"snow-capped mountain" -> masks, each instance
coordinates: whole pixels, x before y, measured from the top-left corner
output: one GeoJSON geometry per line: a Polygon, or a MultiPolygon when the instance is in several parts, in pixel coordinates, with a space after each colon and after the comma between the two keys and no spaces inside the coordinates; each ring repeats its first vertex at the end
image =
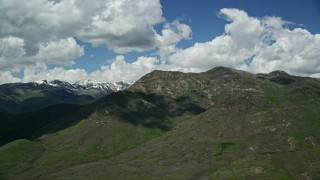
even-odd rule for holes
{"type": "Polygon", "coordinates": [[[106,82],[101,82],[89,80],[82,80],[84,81],[79,81],[73,84],[73,85],[76,89],[83,90],[97,89],[102,90],[111,91],[109,90],[113,91],[116,91],[116,89],[113,84],[114,83],[106,82]]]}
{"type": "Polygon", "coordinates": [[[114,82],[113,85],[115,86],[116,90],[116,91],[123,90],[124,90],[130,87],[133,83],[129,83],[124,81],[116,81],[118,82],[114,82]]]}
{"type": "Polygon", "coordinates": [[[85,105],[93,102],[100,98],[105,96],[111,93],[128,88],[132,84],[123,81],[110,83],[108,82],[99,82],[88,80],[80,81],[72,84],[68,82],[57,80],[48,81],[44,80],[39,82],[19,83],[12,83],[4,84],[0,85],[0,112],[17,113],[26,112],[35,110],[47,107],[54,105],[63,103],[70,104],[76,104],[85,105]]]}
{"type": "Polygon", "coordinates": [[[93,90],[104,91],[108,94],[111,92],[115,92],[121,90],[123,90],[129,87],[132,83],[127,82],[123,81],[113,82],[114,83],[106,82],[102,82],[89,80],[85,80],[79,81],[75,83],[71,84],[67,82],[58,80],[46,81],[48,80],[43,80],[42,82],[38,82],[35,84],[42,85],[48,85],[56,87],[61,87],[66,88],[70,90],[77,91],[86,91],[93,90]]]}
{"type": "Polygon", "coordinates": [[[102,97],[111,93],[126,89],[127,88],[132,84],[124,81],[112,82],[114,83],[108,82],[103,82],[88,80],[83,80],[72,84],[68,82],[58,80],[46,81],[48,80],[44,80],[40,82],[35,82],[34,81],[33,86],[43,86],[43,85],[47,86],[51,86],[55,88],[62,88],[71,91],[76,94],[81,95],[88,95],[93,97],[97,99],[98,98],[102,97]]]}
{"type": "Polygon", "coordinates": [[[74,87],[73,85],[67,82],[58,80],[46,81],[48,80],[42,80],[44,81],[37,83],[40,84],[48,85],[56,87],[63,87],[69,89],[73,89],[74,87]]]}

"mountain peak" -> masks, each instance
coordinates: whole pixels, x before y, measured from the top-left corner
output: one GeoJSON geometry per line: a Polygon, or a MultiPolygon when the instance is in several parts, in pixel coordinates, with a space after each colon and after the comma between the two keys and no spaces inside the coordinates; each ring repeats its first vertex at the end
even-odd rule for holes
{"type": "Polygon", "coordinates": [[[206,74],[213,74],[219,76],[227,76],[225,75],[230,76],[228,75],[235,76],[239,76],[237,75],[244,76],[252,76],[252,73],[246,71],[235,69],[228,67],[221,66],[217,66],[203,73],[206,74]]]}
{"type": "Polygon", "coordinates": [[[232,70],[231,68],[223,66],[217,66],[215,67],[208,71],[219,71],[232,70]]]}
{"type": "Polygon", "coordinates": [[[90,80],[84,80],[78,81],[75,83],[73,84],[82,85],[86,85],[99,84],[104,83],[99,81],[95,81],[88,79],[90,80]]]}
{"type": "Polygon", "coordinates": [[[161,76],[167,76],[173,74],[184,74],[183,72],[177,71],[167,71],[159,70],[155,70],[150,73],[145,75],[146,76],[154,76],[152,75],[161,76]]]}
{"type": "Polygon", "coordinates": [[[278,70],[274,70],[276,71],[273,71],[267,74],[269,74],[269,75],[278,77],[283,76],[281,77],[285,76],[283,77],[287,76],[291,76],[289,74],[284,71],[278,70]]]}
{"type": "Polygon", "coordinates": [[[294,76],[292,76],[284,71],[278,70],[274,71],[273,71],[267,74],[259,73],[257,74],[258,78],[263,79],[268,79],[268,80],[278,84],[287,85],[292,83],[296,81],[296,80],[294,76]]]}

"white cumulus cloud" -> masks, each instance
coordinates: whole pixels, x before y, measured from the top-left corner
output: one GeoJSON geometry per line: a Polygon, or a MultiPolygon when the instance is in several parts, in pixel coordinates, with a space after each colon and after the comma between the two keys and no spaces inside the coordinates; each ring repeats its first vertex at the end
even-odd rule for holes
{"type": "Polygon", "coordinates": [[[191,31],[189,26],[178,21],[168,23],[162,15],[160,0],[93,0],[89,1],[75,0],[32,0],[28,1],[10,0],[0,0],[0,70],[17,68],[22,69],[30,65],[35,65],[39,63],[59,65],[73,65],[75,59],[84,54],[84,48],[77,43],[76,39],[89,43],[94,46],[99,46],[103,45],[117,53],[125,53],[133,51],[143,51],[163,47],[169,44],[172,46],[180,40],[189,38],[191,31]],[[159,35],[154,27],[163,24],[163,35],[159,35]],[[171,42],[160,42],[159,38],[167,38],[169,37],[175,39],[171,42]]]}
{"type": "Polygon", "coordinates": [[[192,67],[200,71],[204,71],[216,66],[225,66],[242,69],[256,73],[261,72],[265,73],[276,70],[283,70],[295,75],[310,76],[315,76],[319,74],[320,70],[320,42],[319,44],[320,34],[312,34],[307,30],[300,27],[291,29],[286,26],[289,22],[284,21],[279,17],[272,17],[268,16],[261,18],[251,17],[244,11],[236,9],[227,9],[225,8],[220,10],[220,16],[227,20],[229,23],[225,25],[225,33],[216,37],[211,41],[203,43],[196,43],[191,47],[180,50],[169,57],[169,62],[173,65],[180,67],[192,67]]]}
{"type": "Polygon", "coordinates": [[[13,76],[11,72],[12,71],[0,71],[0,84],[10,83],[21,82],[21,79],[18,78],[13,76]]]}
{"type": "Polygon", "coordinates": [[[108,0],[104,5],[100,12],[92,17],[92,22],[79,30],[78,34],[79,38],[94,45],[104,44],[115,51],[120,53],[124,53],[132,51],[141,51],[148,50],[156,46],[155,38],[156,34],[154,30],[153,26],[163,21],[161,6],[159,0],[150,0],[146,1],[140,0],[124,0],[112,1],[108,0]]]}
{"type": "Polygon", "coordinates": [[[93,72],[88,75],[88,79],[91,79],[103,81],[118,81],[123,80],[131,82],[135,81],[147,73],[151,72],[156,67],[156,63],[157,59],[153,57],[139,57],[138,60],[133,63],[127,63],[122,55],[119,55],[111,65],[108,65],[102,66],[100,70],[97,70],[93,72]]]}
{"type": "Polygon", "coordinates": [[[46,43],[40,44],[39,51],[36,56],[37,60],[45,62],[49,64],[66,65],[72,65],[74,64],[73,60],[83,55],[84,51],[83,46],[78,45],[75,40],[74,38],[68,38],[66,39],[61,39],[58,41],[53,41],[46,43]]]}
{"type": "Polygon", "coordinates": [[[42,63],[38,63],[38,64],[34,66],[30,66],[26,68],[25,69],[23,73],[24,75],[22,79],[22,82],[35,82],[45,80],[56,80],[56,79],[65,81],[73,83],[80,80],[87,79],[88,75],[86,71],[83,69],[71,69],[67,70],[61,67],[54,67],[53,69],[49,69],[46,65],[42,63]]]}

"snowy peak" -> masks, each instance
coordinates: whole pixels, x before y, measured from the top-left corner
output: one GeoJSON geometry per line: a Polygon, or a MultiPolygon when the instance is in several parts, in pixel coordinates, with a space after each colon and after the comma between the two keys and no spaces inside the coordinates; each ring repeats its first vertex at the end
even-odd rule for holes
{"type": "Polygon", "coordinates": [[[112,83],[108,82],[103,82],[88,80],[82,80],[84,81],[79,81],[74,84],[73,84],[76,88],[89,89],[94,89],[109,90],[116,91],[123,90],[127,88],[132,84],[127,82],[121,81],[116,82],[112,83]]]}
{"type": "Polygon", "coordinates": [[[42,83],[38,83],[40,84],[51,85],[49,86],[60,87],[64,87],[68,89],[73,89],[74,87],[73,85],[67,82],[58,80],[46,81],[48,80],[43,80],[42,83]]]}
{"type": "Polygon", "coordinates": [[[99,84],[103,84],[103,82],[90,80],[84,80],[80,81],[78,81],[74,84],[76,85],[87,86],[93,86],[99,84]]]}
{"type": "Polygon", "coordinates": [[[106,82],[102,82],[89,80],[85,80],[79,81],[73,84],[68,83],[68,82],[57,80],[48,81],[46,80],[42,80],[44,81],[33,83],[36,85],[47,85],[57,87],[62,87],[70,90],[77,91],[82,91],[97,90],[102,92],[105,91],[109,93],[111,92],[115,92],[120,90],[124,90],[129,87],[132,83],[129,83],[124,81],[112,82],[114,83],[106,82]]]}
{"type": "Polygon", "coordinates": [[[114,82],[113,85],[115,86],[116,90],[116,91],[123,90],[127,89],[128,88],[133,84],[128,82],[122,81],[117,81],[119,82],[114,82]]]}
{"type": "Polygon", "coordinates": [[[82,80],[84,81],[79,81],[73,84],[74,87],[78,89],[87,90],[91,89],[108,90],[116,91],[116,89],[114,88],[112,83],[106,82],[101,82],[89,80],[82,80]]]}

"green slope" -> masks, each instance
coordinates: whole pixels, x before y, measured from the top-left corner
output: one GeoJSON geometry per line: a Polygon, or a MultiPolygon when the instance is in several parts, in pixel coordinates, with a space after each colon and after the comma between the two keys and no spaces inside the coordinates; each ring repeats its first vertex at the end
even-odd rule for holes
{"type": "MultiPolygon", "coordinates": [[[[16,179],[136,179],[267,179],[320,179],[320,82],[316,79],[296,77],[278,71],[268,74],[254,75],[246,72],[219,67],[204,73],[194,74],[156,71],[143,77],[128,90],[111,95],[79,111],[92,114],[80,121],[74,121],[62,130],[47,134],[32,142],[25,148],[23,144],[16,141],[0,147],[0,173],[3,178],[16,179]],[[29,153],[28,147],[34,147],[36,154],[31,153],[27,164],[23,164],[23,168],[17,168],[18,163],[6,163],[12,151],[19,157],[29,153]]],[[[59,127],[61,122],[47,128],[49,133],[49,128],[59,127]]]]}

